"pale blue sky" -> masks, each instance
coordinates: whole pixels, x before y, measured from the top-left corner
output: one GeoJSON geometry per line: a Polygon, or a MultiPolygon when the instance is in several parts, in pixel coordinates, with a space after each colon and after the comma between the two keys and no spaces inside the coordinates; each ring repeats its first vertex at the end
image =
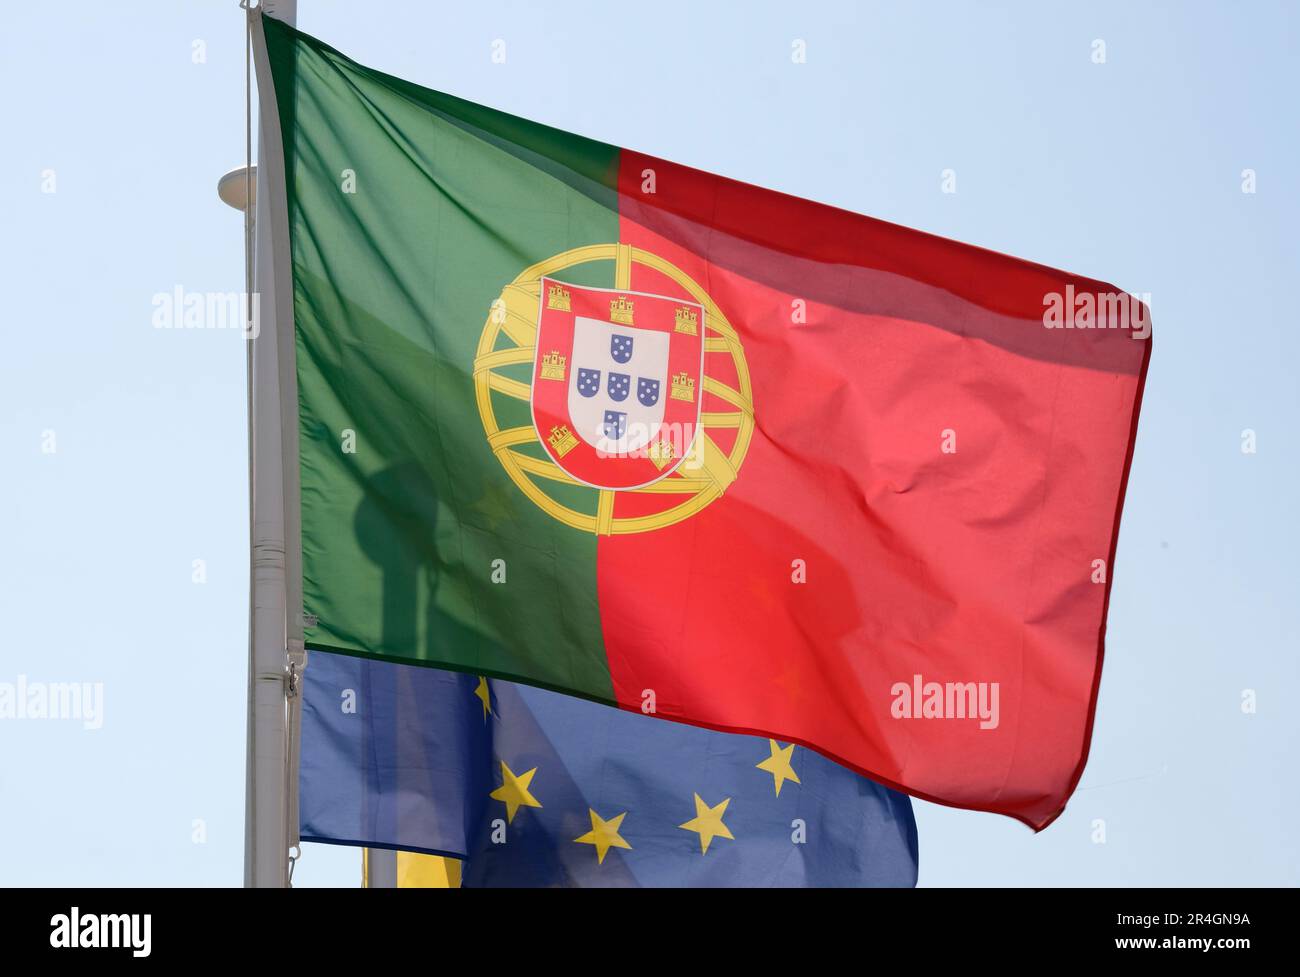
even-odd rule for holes
{"type": "MultiPolygon", "coordinates": [[[[697,3],[466,3],[300,0],[299,25],[361,61],[420,83],[589,136],[1151,293],[1156,340],[1116,566],[1107,654],[1090,764],[1065,816],[1039,836],[1009,819],[916,803],[923,884],[1300,884],[1296,767],[1300,738],[1296,487],[1299,347],[1292,296],[1299,265],[1298,12],[1288,3],[1030,3],[697,3]],[[939,192],[943,169],[957,171],[957,194],[939,192]],[[1242,689],[1257,690],[1258,713],[1242,714],[1242,689]],[[1258,193],[1240,192],[1244,168],[1258,172],[1258,193]],[[1257,431],[1258,453],[1241,453],[1244,428],[1257,431]],[[793,40],[807,40],[807,64],[791,63],[793,40]],[[493,40],[506,41],[506,63],[491,63],[493,40]],[[1106,844],[1093,843],[1093,819],[1106,820],[1106,844]],[[1090,60],[1096,38],[1106,41],[1106,64],[1090,60]]],[[[235,0],[142,5],[80,1],[61,17],[30,3],[7,9],[0,47],[8,136],[0,162],[0,268],[4,269],[7,351],[0,359],[0,606],[5,624],[0,680],[104,682],[104,728],[37,720],[0,720],[0,884],[232,884],[242,881],[247,549],[243,346],[234,332],[158,331],[151,326],[152,296],[173,289],[232,291],[242,288],[242,221],[215,198],[215,178],[243,160],[243,19],[235,0]],[[192,583],[192,560],[206,560],[207,583],[192,583]],[[206,821],[207,842],[192,842],[194,818],[206,821]],[[55,193],[42,193],[42,171],[54,170],[55,193]],[[194,40],[206,42],[206,63],[193,63],[194,40]],[[55,432],[57,452],[42,453],[44,431],[55,432]]],[[[350,850],[308,846],[297,877],[301,885],[357,884],[358,856],[350,850]]]]}

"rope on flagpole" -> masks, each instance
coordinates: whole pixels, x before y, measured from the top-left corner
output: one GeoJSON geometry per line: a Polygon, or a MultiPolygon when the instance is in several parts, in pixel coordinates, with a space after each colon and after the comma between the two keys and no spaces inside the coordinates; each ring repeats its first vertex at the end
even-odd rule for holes
{"type": "MultiPolygon", "coordinates": [[[[301,708],[299,683],[300,677],[298,662],[291,659],[288,672],[286,703],[287,718],[286,727],[286,763],[284,769],[284,788],[286,800],[293,796],[294,786],[292,780],[298,769],[298,748],[294,718],[296,710],[301,708]]],[[[295,803],[286,802],[284,807],[285,823],[285,838],[297,839],[297,808],[295,803]]],[[[302,854],[301,844],[294,842],[288,849],[288,864],[287,879],[288,887],[292,888],[294,869],[302,854]]]]}

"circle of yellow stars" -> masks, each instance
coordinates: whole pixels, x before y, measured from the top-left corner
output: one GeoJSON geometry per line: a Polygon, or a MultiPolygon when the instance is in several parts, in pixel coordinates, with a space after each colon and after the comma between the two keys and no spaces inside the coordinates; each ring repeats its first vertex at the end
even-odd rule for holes
{"type": "MultiPolygon", "coordinates": [[[[731,798],[727,797],[712,806],[697,793],[693,795],[695,816],[677,827],[697,835],[702,855],[706,855],[714,839],[736,840],[724,820],[731,798]]],[[[534,767],[521,774],[515,774],[504,761],[499,761],[502,778],[501,786],[490,792],[490,798],[506,804],[507,823],[511,823],[521,807],[543,808],[542,803],[531,793],[531,785],[538,768],[534,767]]],[[[602,865],[609,851],[614,848],[630,850],[634,847],[621,835],[621,827],[628,813],[624,811],[606,819],[594,809],[588,808],[591,829],[574,839],[575,843],[594,846],[598,863],[602,865]]],[[[769,755],[754,766],[773,776],[775,796],[779,797],[783,786],[788,781],[799,784],[800,780],[792,765],[794,745],[782,746],[774,739],[769,739],[769,755]]],[[[486,721],[491,709],[490,695],[487,680],[481,677],[474,694],[481,700],[486,721]]]]}

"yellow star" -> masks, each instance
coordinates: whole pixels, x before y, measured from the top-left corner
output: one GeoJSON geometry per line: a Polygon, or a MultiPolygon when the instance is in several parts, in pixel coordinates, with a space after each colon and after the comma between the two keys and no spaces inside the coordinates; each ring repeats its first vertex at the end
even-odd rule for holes
{"type": "Polygon", "coordinates": [[[797,784],[801,782],[791,765],[791,761],[794,744],[783,748],[773,739],[769,739],[771,755],[755,766],[774,775],[775,792],[778,797],[782,786],[786,780],[790,780],[797,784]]]}
{"type": "Polygon", "coordinates": [[[487,720],[490,712],[490,691],[486,677],[480,676],[478,685],[474,693],[482,702],[485,722],[487,720]]]}
{"type": "Polygon", "coordinates": [[[712,839],[718,837],[734,840],[734,836],[722,820],[730,801],[730,797],[713,807],[709,807],[697,793],[694,796],[696,817],[678,827],[699,834],[702,854],[706,854],[712,839]]]}
{"type": "Polygon", "coordinates": [[[529,786],[537,768],[533,768],[521,775],[516,776],[505,763],[501,762],[503,785],[490,793],[491,798],[505,803],[507,808],[507,820],[510,824],[521,806],[542,808],[542,804],[533,797],[529,790],[529,786]]]}
{"type": "Polygon", "coordinates": [[[598,858],[598,864],[602,864],[608,850],[612,847],[627,849],[633,848],[618,833],[626,812],[620,813],[606,822],[594,810],[589,808],[592,830],[575,839],[576,843],[595,845],[598,858]]]}

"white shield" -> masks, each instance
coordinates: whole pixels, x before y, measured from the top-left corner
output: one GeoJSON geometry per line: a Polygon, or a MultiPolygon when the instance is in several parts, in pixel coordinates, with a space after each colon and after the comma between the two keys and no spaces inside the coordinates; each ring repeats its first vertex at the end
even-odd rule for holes
{"type": "Polygon", "coordinates": [[[568,408],[578,436],[604,454],[621,455],[641,450],[657,435],[664,416],[664,401],[669,392],[668,369],[670,335],[666,332],[633,328],[578,315],[574,321],[574,336],[568,394],[568,408]],[[607,433],[607,419],[610,412],[623,415],[621,436],[614,438],[607,433]],[[651,406],[646,406],[638,392],[655,386],[659,395],[651,406]],[[598,373],[598,384],[592,385],[592,373],[598,373]],[[631,350],[628,356],[626,340],[630,340],[631,350]],[[620,351],[617,360],[613,349],[620,351]]]}

